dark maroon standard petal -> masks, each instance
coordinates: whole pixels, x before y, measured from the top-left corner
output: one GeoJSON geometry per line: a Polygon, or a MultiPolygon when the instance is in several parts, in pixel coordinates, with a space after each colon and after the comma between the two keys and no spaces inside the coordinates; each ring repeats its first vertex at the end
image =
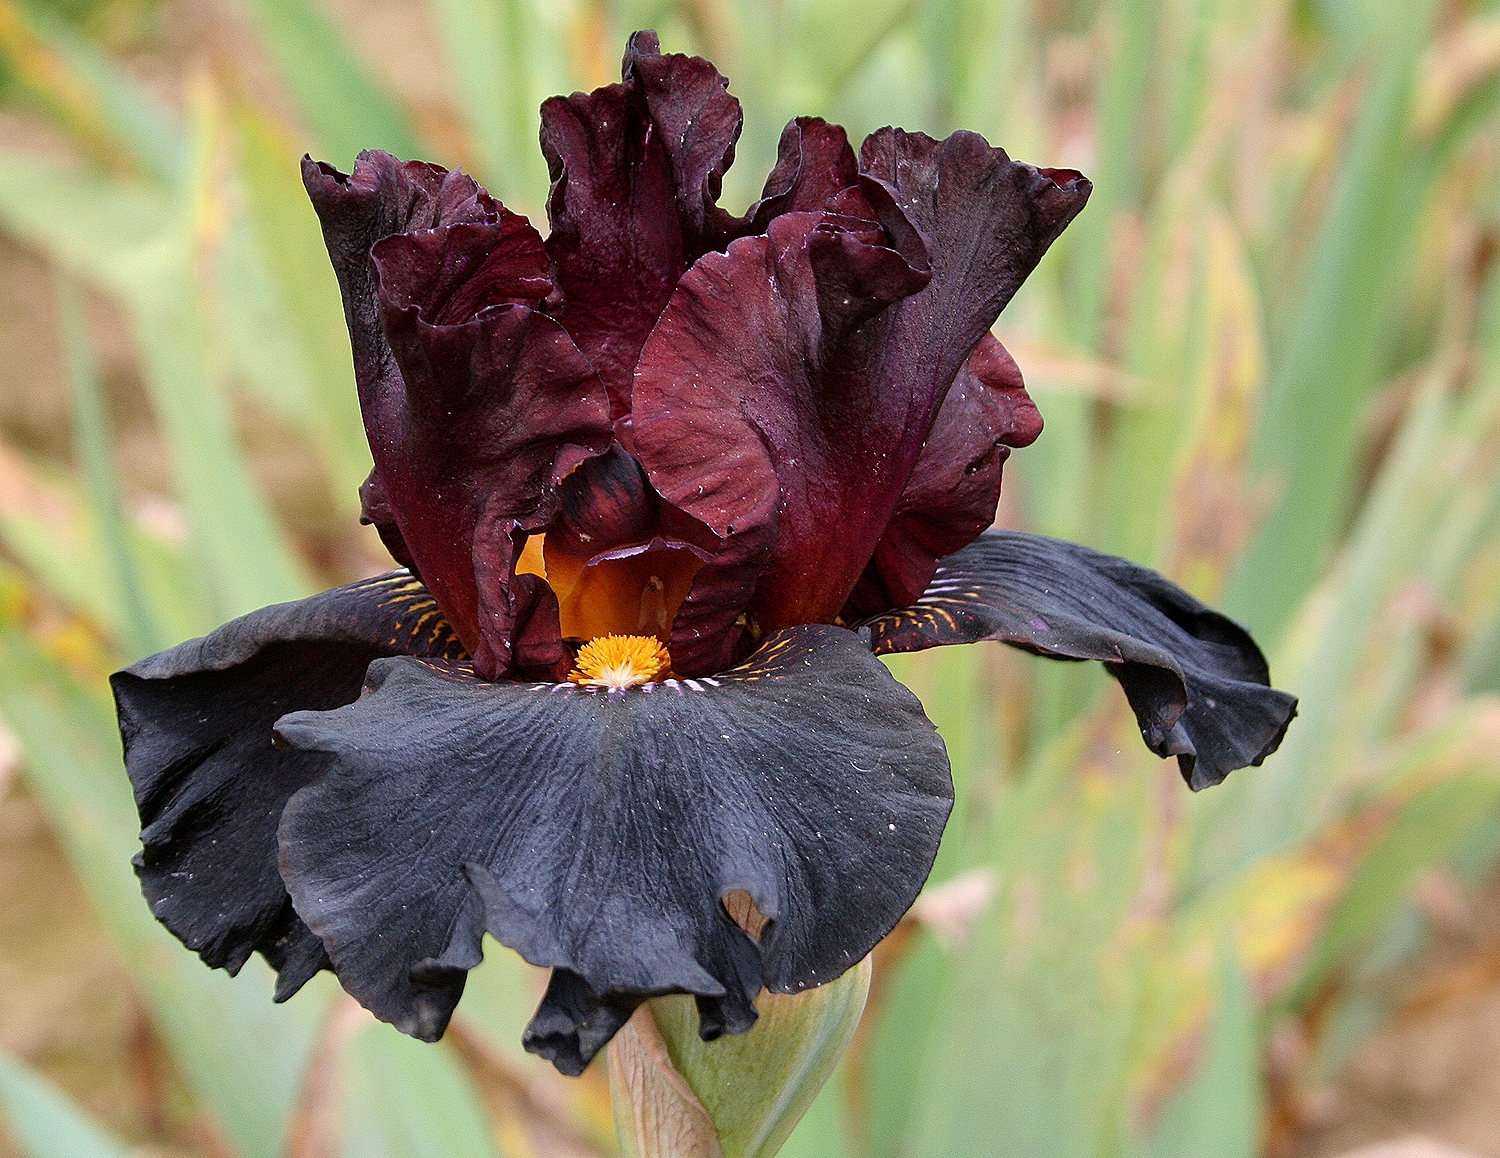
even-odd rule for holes
{"type": "Polygon", "coordinates": [[[846,544],[834,534],[839,522],[879,492],[888,466],[885,448],[900,440],[906,415],[869,390],[864,371],[871,331],[865,324],[889,304],[921,289],[928,279],[922,253],[899,253],[876,221],[829,212],[796,212],[775,217],[766,236],[741,238],[724,254],[706,255],[685,277],[642,354],[632,405],[636,451],[662,496],[719,534],[723,545],[698,574],[674,625],[671,647],[676,670],[690,674],[722,669],[734,655],[737,619],[772,572],[786,586],[805,585],[786,623],[832,619],[858,572],[828,611],[810,603],[835,583],[846,544]]]}
{"type": "Polygon", "coordinates": [[[529,307],[550,291],[547,259],[540,237],[524,218],[509,213],[467,177],[368,153],[348,178],[308,161],[303,168],[345,294],[365,425],[376,463],[365,491],[365,512],[387,542],[401,548],[432,591],[486,679],[517,670],[553,671],[563,660],[555,601],[539,578],[513,575],[524,534],[545,524],[556,510],[552,489],[571,468],[609,445],[608,403],[599,378],[559,324],[529,307]]]}
{"type": "Polygon", "coordinates": [[[547,206],[552,229],[546,243],[554,268],[561,309],[559,317],[607,384],[616,416],[628,412],[631,376],[639,351],[682,274],[700,254],[722,247],[740,224],[716,205],[723,173],[730,164],[742,121],[739,103],[726,92],[727,80],[705,59],[661,54],[655,33],[641,32],[630,38],[623,64],[624,82],[590,92],[552,98],[543,104],[541,142],[554,181],[547,206]]]}
{"type": "Polygon", "coordinates": [[[748,233],[764,233],[774,217],[784,213],[822,210],[843,191],[859,184],[858,164],[844,129],[818,118],[800,116],[787,124],[780,138],[777,163],[766,180],[761,199],[747,213],[748,233]]]}
{"type": "Polygon", "coordinates": [[[939,560],[969,543],[993,523],[1000,493],[1003,467],[1011,449],[1030,445],[1041,433],[1042,419],[1026,390],[1015,361],[994,336],[986,335],[968,358],[951,387],[899,501],[897,509],[842,615],[848,622],[915,602],[932,578],[939,560]]]}
{"type": "MultiPolygon", "coordinates": [[[[723,255],[706,255],[684,278],[642,354],[632,402],[637,453],[660,493],[723,537],[723,548],[699,573],[674,629],[672,652],[680,671],[708,671],[734,655],[737,616],[754,635],[799,622],[830,622],[839,615],[892,519],[952,381],[1015,290],[1087,197],[1090,185],[1076,174],[1051,174],[1014,161],[973,134],[959,133],[945,141],[884,129],[865,142],[862,185],[838,195],[824,214],[790,213],[772,219],[766,236],[740,239],[723,255]]],[[[802,138],[828,154],[827,126],[801,126],[802,138]]],[[[1004,376],[989,364],[981,372],[991,380],[1004,376]]]]}

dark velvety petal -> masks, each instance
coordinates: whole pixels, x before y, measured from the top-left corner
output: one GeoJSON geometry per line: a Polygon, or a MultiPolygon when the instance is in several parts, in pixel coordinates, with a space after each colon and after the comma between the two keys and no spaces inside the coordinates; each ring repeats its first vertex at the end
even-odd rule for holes
{"type": "Polygon", "coordinates": [[[1027,393],[1017,364],[997,339],[987,334],[967,359],[946,396],[892,518],[842,615],[847,622],[913,603],[927,587],[941,559],[968,544],[993,523],[1000,493],[1003,466],[1011,448],[1028,446],[1041,433],[1042,419],[1027,393]]]}
{"type": "Polygon", "coordinates": [[[630,1018],[644,998],[637,995],[615,995],[607,1000],[599,998],[583,979],[568,969],[554,969],[539,1008],[525,1031],[523,1042],[527,1050],[550,1061],[564,1074],[576,1076],[630,1018]]]}
{"type": "Polygon", "coordinates": [[[874,373],[882,389],[934,396],[934,409],[957,371],[1058,235],[1086,203],[1092,185],[1077,172],[1040,169],[1010,160],[1004,150],[991,147],[978,133],[958,132],[940,142],[922,134],[887,128],[869,136],[861,148],[861,171],[885,189],[904,217],[923,234],[928,244],[933,271],[931,286],[889,314],[890,331],[874,373]]]}
{"type": "Polygon", "coordinates": [[[385,238],[373,250],[387,337],[401,372],[401,385],[367,401],[364,409],[383,489],[416,565],[486,679],[552,663],[562,644],[545,638],[523,615],[528,598],[512,580],[524,532],[543,526],[556,512],[555,486],[588,455],[604,451],[611,442],[607,400],[597,376],[557,322],[521,305],[493,303],[458,321],[454,301],[466,292],[449,284],[448,273],[471,246],[458,232],[494,231],[484,244],[505,245],[500,226],[458,226],[451,229],[385,238]]]}
{"type": "Polygon", "coordinates": [[[873,319],[890,304],[926,285],[925,255],[899,252],[876,222],[826,213],[786,213],[771,221],[767,235],[737,239],[724,254],[707,255],[686,275],[642,354],[632,403],[635,451],[663,497],[713,530],[723,541],[714,558],[699,571],[674,625],[671,648],[676,670],[690,674],[721,669],[735,651],[737,618],[747,609],[765,632],[792,623],[831,620],[837,615],[890,516],[879,498],[891,470],[890,447],[901,445],[913,420],[925,435],[931,416],[871,391],[866,370],[873,319]],[[864,527],[873,510],[878,526],[864,527]]]}
{"type": "Polygon", "coordinates": [[[859,629],[877,654],[994,639],[1052,658],[1101,660],[1122,686],[1139,721],[1146,745],[1160,756],[1176,755],[1185,778],[1194,790],[1218,783],[1233,769],[1258,764],[1275,750],[1295,713],[1296,698],[1271,687],[1269,673],[1260,650],[1246,631],[1151,570],[1076,544],[1013,532],[990,532],[943,561],[926,593],[912,606],[875,618],[859,629]]]}
{"type": "Polygon", "coordinates": [[[844,128],[813,117],[800,117],[788,123],[780,139],[777,162],[767,180],[761,198],[747,213],[749,233],[764,233],[774,217],[784,213],[822,210],[843,191],[859,185],[858,164],[844,128]]]}
{"type": "Polygon", "coordinates": [[[569,1072],[585,1064],[637,1001],[655,993],[697,994],[705,1035],[748,1029],[761,986],[786,993],[833,979],[867,953],[907,910],[929,870],[953,796],[944,748],[916,701],[849,631],[815,624],[778,633],[743,666],[714,677],[607,691],[570,685],[477,682],[462,665],[400,658],[371,665],[366,696],[336,712],[300,712],[280,720],[278,733],[297,749],[330,759],[328,771],[289,803],[281,827],[282,863],[299,915],[325,940],[343,985],[378,1016],[421,1038],[441,1034],[485,929],[535,964],[560,970],[526,1042],[569,1072]],[[769,921],[756,942],[728,917],[724,898],[743,891],[769,921]]]}
{"type": "Polygon", "coordinates": [[[276,829],[285,800],[314,777],[327,761],[324,756],[272,746],[272,723],[290,710],[335,708],[358,698],[367,666],[376,657],[407,654],[460,658],[463,651],[426,590],[406,572],[397,572],[297,602],[263,609],[112,676],[127,764],[141,817],[143,849],[135,864],[154,914],[208,964],[235,972],[258,949],[280,973],[277,998],[285,999],[327,962],[321,942],[296,918],[277,867],[276,829]]]}
{"type": "Polygon", "coordinates": [[[1085,200],[1090,186],[1076,174],[1049,173],[1015,162],[974,134],[958,133],[944,141],[885,129],[864,143],[861,184],[834,199],[844,213],[877,216],[884,234],[878,243],[867,228],[801,225],[815,214],[789,213],[771,220],[766,237],[740,239],[723,255],[707,255],[685,276],[643,352],[636,377],[633,420],[638,455],[661,494],[726,538],[724,548],[698,574],[673,632],[673,655],[685,671],[708,670],[734,647],[733,626],[743,611],[752,634],[792,623],[835,620],[845,606],[893,518],[953,379],[1021,282],[1085,200]]]}
{"type": "Polygon", "coordinates": [[[577,462],[609,445],[608,404],[601,382],[559,324],[526,306],[550,291],[547,259],[540,237],[525,219],[508,212],[465,176],[367,153],[349,178],[307,161],[303,171],[341,281],[354,347],[361,406],[376,468],[366,491],[366,514],[420,574],[486,678],[554,665],[561,640],[546,637],[547,616],[527,618],[529,610],[545,610],[545,595],[513,582],[514,563],[526,531],[545,523],[554,511],[550,490],[577,462]]]}
{"type": "Polygon", "coordinates": [[[551,231],[546,244],[555,269],[563,323],[603,376],[618,417],[629,410],[630,381],[639,351],[683,271],[701,254],[723,245],[738,224],[715,205],[741,126],[740,105],[726,90],[727,80],[705,59],[661,54],[654,32],[633,35],[625,53],[623,83],[543,103],[541,141],[553,182],[548,204],[551,231]]]}

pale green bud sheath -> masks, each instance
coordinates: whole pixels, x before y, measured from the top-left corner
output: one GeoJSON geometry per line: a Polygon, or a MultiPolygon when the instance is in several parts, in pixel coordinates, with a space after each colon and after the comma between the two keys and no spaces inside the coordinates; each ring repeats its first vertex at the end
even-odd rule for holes
{"type": "Polygon", "coordinates": [[[698,1019],[693,1000],[686,996],[661,997],[644,1003],[608,1047],[611,1094],[621,1152],[627,1158],[773,1158],[835,1068],[852,1040],[870,991],[871,963],[868,957],[831,983],[793,995],[762,993],[757,1002],[760,1018],[749,1032],[704,1043],[697,1033],[698,1019]]]}

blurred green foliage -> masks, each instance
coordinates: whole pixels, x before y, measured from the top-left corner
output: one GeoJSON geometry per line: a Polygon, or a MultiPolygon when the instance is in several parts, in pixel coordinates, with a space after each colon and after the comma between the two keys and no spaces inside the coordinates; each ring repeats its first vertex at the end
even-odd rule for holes
{"type": "MultiPolygon", "coordinates": [[[[923,697],[949,744],[960,798],[927,896],[877,957],[876,990],[855,1048],[782,1153],[837,1158],[1013,1154],[1046,1158],[1178,1158],[1281,1153],[1296,1104],[1271,1105],[1268,1036],[1291,1027],[1307,1047],[1277,1088],[1328,1077],[1400,991],[1392,983],[1422,946],[1411,885],[1435,871],[1477,890],[1500,853],[1500,336],[1499,13],[1493,4],[1326,0],[412,0],[405,10],[442,57],[441,99],[397,88],[398,70],[343,12],[310,0],[234,0],[224,35],[172,60],[182,87],[166,96],[140,66],[174,10],[132,0],[0,1],[0,97],[46,141],[0,132],[0,231],[46,258],[73,421],[71,460],[8,444],[0,500],[0,712],[22,744],[24,773],[133,977],[204,1153],[241,1158],[606,1155],[613,1146],[599,1075],[567,1084],[518,1050],[537,978],[494,945],[444,1046],[412,1044],[353,1010],[327,976],[281,1008],[258,961],[234,981],[205,969],[153,922],[128,870],[136,829],[103,678],[115,665],[379,563],[329,527],[353,522],[365,457],[336,287],[295,167],[304,150],[347,168],[364,146],[461,165],[534,218],[546,193],[534,111],[545,96],[607,81],[628,30],[657,26],[667,48],[710,54],[746,105],[746,129],[725,198],[739,208],[755,195],[789,116],[819,113],[862,133],[887,122],[936,133],[971,127],[1023,159],[1087,171],[1095,197],[999,323],[1048,421],[1042,440],[1012,460],[1002,519],[1151,563],[1248,622],[1268,646],[1278,683],[1302,696],[1302,714],[1277,757],[1196,798],[1140,748],[1118,695],[1096,672],[970,648],[893,663],[923,697]],[[128,331],[169,494],[121,468],[113,398],[98,358],[100,302],[128,331]],[[313,463],[297,503],[275,490],[285,462],[313,463]]],[[[0,1115],[24,1158],[129,1154],[37,1073],[0,1056],[0,1115]]]]}

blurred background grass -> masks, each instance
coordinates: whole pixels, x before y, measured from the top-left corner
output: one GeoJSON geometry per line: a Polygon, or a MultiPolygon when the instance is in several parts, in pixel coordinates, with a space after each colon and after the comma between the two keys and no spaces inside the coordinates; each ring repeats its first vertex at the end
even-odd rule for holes
{"type": "Polygon", "coordinates": [[[372,1022],[325,977],[281,1008],[258,961],[235,980],[207,971],[153,922],[128,870],[136,829],[103,680],[110,669],[253,608],[386,568],[376,540],[357,526],[356,486],[367,470],[338,295],[295,164],[305,150],[346,168],[365,146],[465,166],[513,207],[539,218],[546,185],[535,112],[544,96],[611,80],[628,30],[657,26],[667,48],[710,54],[746,105],[746,129],[725,197],[738,210],[755,196],[787,117],[816,112],[862,133],[889,122],[938,134],[971,127],[1025,160],[1088,172],[1095,196],[996,327],[1025,370],[1048,430],[1009,465],[1001,523],[1079,540],[1153,565],[1252,625],[1303,712],[1278,756],[1197,797],[1140,746],[1117,692],[1098,672],[984,648],[899,659],[949,742],[960,799],[928,893],[878,956],[876,990],[855,1048],[784,1151],[795,1158],[895,1158],[1000,1154],[1042,1158],[1315,1158],[1416,1129],[1500,1158],[1500,223],[1500,4],[1454,0],[212,0],[0,0],[0,718],[0,1154],[39,1158],[175,1155],[213,1158],[607,1156],[613,1146],[600,1070],[569,1083],[518,1050],[538,978],[494,945],[445,1044],[424,1047],[372,1022]]]}

